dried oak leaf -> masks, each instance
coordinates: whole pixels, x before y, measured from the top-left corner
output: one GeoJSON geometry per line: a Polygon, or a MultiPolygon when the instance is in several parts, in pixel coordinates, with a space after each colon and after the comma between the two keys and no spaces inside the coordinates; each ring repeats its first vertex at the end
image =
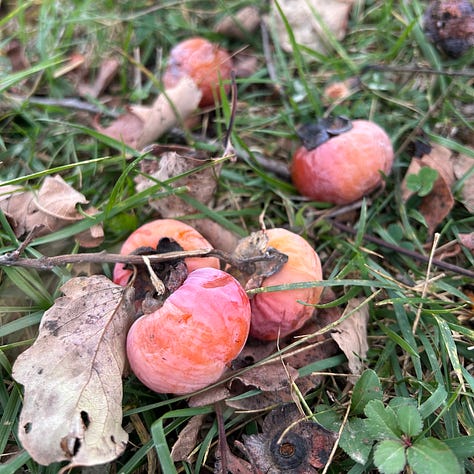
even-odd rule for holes
{"type": "MultiPolygon", "coordinates": [[[[189,196],[204,204],[209,204],[214,196],[217,185],[217,179],[222,165],[220,161],[214,160],[187,147],[181,146],[166,146],[154,145],[148,148],[157,157],[141,160],[140,169],[142,173],[135,178],[137,192],[141,192],[158,183],[173,180],[165,186],[169,188],[187,187],[189,196]]],[[[163,198],[151,198],[149,202],[150,206],[157,210],[163,218],[173,218],[188,214],[192,214],[197,211],[192,205],[181,199],[179,195],[171,195],[163,198]]]]}
{"type": "MultiPolygon", "coordinates": [[[[345,37],[349,16],[355,0],[309,0],[303,2],[299,0],[279,0],[279,4],[293,32],[296,42],[320,53],[327,53],[331,48],[325,33],[325,29],[329,30],[336,39],[340,40],[345,37]]],[[[291,53],[292,47],[285,23],[281,17],[276,2],[272,2],[270,21],[274,22],[277,35],[284,50],[291,53]]]]}
{"type": "Polygon", "coordinates": [[[259,9],[255,6],[251,5],[242,8],[234,15],[225,16],[215,27],[215,31],[220,34],[234,38],[244,40],[257,29],[261,21],[259,9]]]}
{"type": "Polygon", "coordinates": [[[19,40],[15,38],[10,41],[7,45],[5,49],[5,53],[10,61],[11,65],[11,72],[17,72],[22,71],[30,67],[30,63],[25,54],[25,48],[23,44],[19,40]]]}
{"type": "MultiPolygon", "coordinates": [[[[187,147],[175,145],[166,146],[162,145],[151,145],[147,150],[156,157],[142,160],[140,164],[140,171],[143,173],[135,178],[137,192],[141,192],[158,183],[170,181],[166,186],[170,188],[183,187],[188,187],[187,195],[207,206],[211,204],[216,190],[218,177],[222,166],[222,162],[198,153],[187,147]]],[[[231,253],[237,244],[238,237],[234,234],[217,223],[207,218],[205,219],[194,219],[188,222],[209,241],[214,247],[231,253]]],[[[197,209],[177,194],[159,198],[152,197],[149,201],[150,206],[159,212],[160,216],[164,218],[173,218],[195,214],[197,209]]]]}
{"type": "Polygon", "coordinates": [[[367,330],[367,326],[369,318],[369,313],[367,304],[359,307],[363,301],[361,298],[354,298],[348,302],[343,315],[353,312],[349,317],[341,322],[331,333],[331,336],[347,357],[349,369],[351,373],[357,376],[363,371],[363,361],[366,357],[368,349],[367,330]]]}
{"type": "Polygon", "coordinates": [[[202,426],[207,415],[195,415],[190,418],[186,425],[181,431],[171,450],[171,456],[174,461],[191,461],[190,457],[197,444],[202,426]]]}
{"type": "Polygon", "coordinates": [[[472,252],[474,252],[474,232],[470,232],[472,233],[462,233],[458,234],[458,237],[462,245],[472,252]]]}
{"type": "Polygon", "coordinates": [[[61,461],[69,461],[68,469],[78,465],[87,466],[105,463],[117,458],[125,449],[129,435],[122,429],[122,376],[126,359],[125,343],[127,331],[135,312],[133,308],[133,290],[113,283],[104,276],[98,275],[90,277],[80,277],[71,279],[61,288],[64,293],[44,315],[40,324],[38,337],[34,344],[17,358],[13,368],[13,378],[25,388],[24,402],[19,421],[19,437],[23,446],[35,461],[43,465],[61,461]]]}
{"type": "Polygon", "coordinates": [[[120,61],[116,58],[107,58],[100,64],[97,76],[92,83],[89,84],[81,81],[77,86],[77,88],[79,95],[84,97],[89,96],[93,98],[98,98],[116,75],[120,66],[120,61]]]}
{"type": "Polygon", "coordinates": [[[460,199],[463,204],[470,213],[474,215],[474,160],[473,158],[463,154],[453,155],[452,154],[451,161],[453,165],[454,174],[457,180],[462,180],[462,187],[460,191],[460,199]]]}
{"type": "Polygon", "coordinates": [[[299,412],[295,404],[284,404],[271,411],[264,419],[262,433],[255,435],[243,436],[245,449],[252,465],[262,472],[269,474],[279,474],[283,472],[291,472],[295,474],[306,474],[317,473],[319,469],[323,468],[327,462],[332,449],[336,440],[336,433],[327,430],[315,422],[304,418],[299,412]]]}
{"type": "Polygon", "coordinates": [[[438,177],[433,185],[431,192],[422,198],[419,210],[424,217],[427,225],[429,234],[433,234],[436,228],[446,217],[450,212],[453,207],[455,202],[451,190],[455,180],[452,161],[451,162],[452,153],[449,149],[436,144],[431,147],[429,152],[420,157],[414,157],[409,166],[401,186],[402,192],[402,199],[406,202],[414,193],[407,187],[407,180],[408,176],[419,173],[420,169],[426,166],[438,171],[438,177]]]}
{"type": "Polygon", "coordinates": [[[192,114],[197,109],[202,94],[195,83],[191,78],[185,77],[174,87],[163,92],[150,107],[134,105],[129,105],[127,113],[119,117],[107,127],[103,128],[96,119],[94,126],[102,134],[118,140],[131,147],[139,150],[152,143],[178,123],[192,114]]]}
{"type": "MultiPolygon", "coordinates": [[[[37,232],[37,236],[44,235],[54,232],[70,224],[84,219],[84,215],[77,210],[78,203],[84,205],[88,203],[85,197],[64,181],[60,176],[47,176],[38,191],[26,191],[20,186],[5,186],[0,189],[0,208],[11,221],[15,234],[19,237],[41,227],[37,232]]],[[[103,233],[102,226],[98,224],[93,226],[87,231],[77,235],[76,239],[82,247],[93,247],[99,245],[103,239],[103,233]]],[[[93,214],[95,209],[89,209],[88,213],[93,214]]]]}

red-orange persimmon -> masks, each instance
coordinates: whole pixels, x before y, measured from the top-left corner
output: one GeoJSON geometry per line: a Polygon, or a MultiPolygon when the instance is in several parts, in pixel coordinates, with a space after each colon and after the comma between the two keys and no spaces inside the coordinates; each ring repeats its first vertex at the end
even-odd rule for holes
{"type": "Polygon", "coordinates": [[[291,169],[291,175],[294,185],[302,195],[317,201],[339,204],[348,204],[361,198],[382,184],[383,174],[388,175],[391,170],[394,158],[393,148],[389,137],[383,129],[373,122],[365,120],[354,120],[351,127],[346,130],[334,135],[329,134],[327,140],[310,149],[304,146],[299,147],[294,154],[291,169]]]}
{"type": "MultiPolygon", "coordinates": [[[[158,219],[143,225],[130,234],[122,246],[120,253],[126,256],[141,247],[149,247],[156,248],[161,238],[167,237],[175,241],[185,250],[209,249],[213,247],[201,234],[192,227],[187,224],[177,220],[171,219],[158,219]]],[[[199,257],[185,258],[185,262],[189,273],[197,268],[208,267],[219,268],[220,264],[218,259],[213,257],[197,258],[199,257]]],[[[118,284],[125,287],[133,271],[124,267],[124,264],[116,264],[113,273],[113,281],[118,284]]]]}
{"type": "MultiPolygon", "coordinates": [[[[252,316],[250,333],[253,337],[264,340],[275,340],[279,337],[285,337],[300,328],[312,315],[315,308],[302,303],[315,304],[319,302],[322,291],[322,287],[313,286],[308,288],[295,289],[256,294],[251,300],[252,316]]],[[[268,245],[287,255],[289,259],[278,272],[264,279],[262,287],[284,285],[293,283],[317,281],[322,280],[322,270],[319,256],[307,241],[299,235],[282,228],[266,230],[269,239],[268,245]]]]}
{"type": "Polygon", "coordinates": [[[237,357],[244,346],[248,336],[250,321],[250,304],[246,292],[238,282],[226,272],[212,268],[201,268],[190,273],[182,286],[167,298],[162,307],[152,313],[144,315],[134,322],[127,336],[127,353],[131,368],[144,385],[159,393],[186,394],[205,387],[217,381],[221,376],[230,362],[237,357]]]}
{"type": "MultiPolygon", "coordinates": [[[[201,107],[213,105],[216,99],[219,100],[219,84],[223,81],[229,81],[233,66],[231,57],[226,50],[211,42],[201,37],[193,37],[179,43],[171,49],[170,54],[163,78],[163,83],[166,88],[171,88],[177,85],[182,78],[187,76],[192,78],[202,93],[201,100],[199,104],[201,107]]],[[[231,84],[225,84],[224,88],[227,93],[231,84]]]]}

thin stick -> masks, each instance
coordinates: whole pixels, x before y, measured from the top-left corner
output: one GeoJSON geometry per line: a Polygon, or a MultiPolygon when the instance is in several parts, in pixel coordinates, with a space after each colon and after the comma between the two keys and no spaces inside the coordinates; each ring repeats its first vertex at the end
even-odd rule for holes
{"type": "MultiPolygon", "coordinates": [[[[411,250],[392,244],[373,236],[364,234],[363,240],[373,243],[409,257],[421,262],[433,265],[444,270],[451,271],[458,274],[472,278],[474,278],[474,272],[456,265],[448,263],[438,259],[428,257],[411,250]]],[[[352,235],[356,235],[356,230],[339,222],[330,220],[331,224],[336,228],[352,235]]]]}
{"type": "Polygon", "coordinates": [[[41,270],[49,270],[57,266],[87,262],[90,263],[120,263],[134,265],[147,265],[147,263],[163,262],[181,258],[194,257],[217,257],[230,265],[239,269],[244,272],[250,263],[279,260],[286,255],[274,249],[261,255],[243,259],[234,256],[218,249],[198,249],[196,250],[168,252],[160,254],[144,256],[131,254],[126,255],[106,253],[108,252],[69,254],[48,257],[44,256],[36,259],[32,258],[21,258],[18,250],[0,256],[0,266],[15,266],[33,268],[41,270]]]}
{"type": "Polygon", "coordinates": [[[40,105],[49,106],[69,108],[92,113],[105,115],[116,119],[120,114],[119,112],[111,110],[105,107],[103,108],[80,99],[70,97],[62,98],[36,97],[38,96],[25,97],[13,94],[11,94],[6,96],[7,98],[19,103],[28,103],[40,105]]]}
{"type": "Polygon", "coordinates": [[[450,76],[461,77],[474,77],[474,70],[454,71],[439,70],[414,66],[398,66],[376,65],[367,65],[362,68],[362,73],[370,70],[381,71],[393,72],[408,73],[416,73],[436,75],[450,76]]]}

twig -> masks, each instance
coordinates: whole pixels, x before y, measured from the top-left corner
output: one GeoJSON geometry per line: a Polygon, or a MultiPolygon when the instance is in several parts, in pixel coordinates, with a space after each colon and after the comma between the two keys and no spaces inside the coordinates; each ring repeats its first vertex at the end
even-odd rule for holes
{"type": "Polygon", "coordinates": [[[397,72],[404,73],[419,73],[424,74],[439,75],[461,77],[474,77],[474,71],[472,70],[450,71],[433,69],[414,66],[395,66],[379,65],[376,64],[372,65],[367,65],[362,68],[361,73],[372,70],[377,71],[397,72]]]}
{"type": "Polygon", "coordinates": [[[129,255],[114,254],[105,252],[69,254],[48,257],[44,256],[36,259],[32,258],[21,258],[18,250],[0,256],[0,266],[15,266],[31,268],[42,270],[49,270],[57,266],[81,263],[120,263],[134,265],[147,265],[147,260],[149,263],[164,262],[181,258],[196,257],[216,257],[234,267],[244,272],[248,269],[249,264],[258,262],[280,260],[287,256],[273,248],[269,248],[264,254],[247,258],[239,258],[218,249],[201,249],[185,251],[169,252],[153,255],[142,256],[129,254],[129,255]]]}
{"type": "Polygon", "coordinates": [[[82,100],[75,98],[63,98],[59,99],[44,97],[38,97],[34,96],[28,97],[24,97],[17,95],[11,94],[6,97],[16,102],[24,103],[28,103],[40,105],[62,107],[75,109],[96,114],[100,114],[108,116],[112,118],[117,118],[120,114],[119,112],[113,111],[104,107],[100,107],[82,100]]]}
{"type": "MultiPolygon", "coordinates": [[[[408,249],[392,244],[371,235],[364,234],[362,238],[366,241],[377,244],[378,246],[383,247],[427,264],[431,261],[431,265],[437,266],[439,268],[472,278],[474,278],[474,272],[456,265],[445,262],[441,260],[429,257],[408,249]]],[[[337,221],[329,220],[332,226],[342,231],[355,236],[357,232],[356,230],[337,221]]]]}

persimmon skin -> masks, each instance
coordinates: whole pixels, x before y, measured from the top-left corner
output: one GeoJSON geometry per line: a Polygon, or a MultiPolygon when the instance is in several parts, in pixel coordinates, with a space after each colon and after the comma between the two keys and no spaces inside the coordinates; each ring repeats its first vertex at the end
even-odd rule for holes
{"type": "Polygon", "coordinates": [[[381,185],[383,179],[382,174],[388,175],[391,170],[394,158],[392,143],[386,132],[379,126],[373,122],[365,120],[353,120],[352,129],[339,135],[334,136],[311,151],[302,146],[297,149],[293,156],[291,171],[292,180],[296,188],[302,195],[318,201],[342,205],[351,203],[363,197],[381,185]]]}
{"type": "Polygon", "coordinates": [[[132,371],[144,385],[159,393],[187,394],[205,387],[217,381],[221,376],[230,362],[235,359],[245,345],[249,331],[251,314],[249,300],[245,291],[237,280],[224,271],[211,268],[201,268],[190,273],[182,286],[168,297],[163,306],[153,313],[142,316],[133,323],[127,337],[127,353],[132,371]]]}
{"type": "MultiPolygon", "coordinates": [[[[286,336],[301,328],[312,315],[314,310],[312,306],[302,305],[299,301],[311,304],[317,304],[321,298],[322,287],[316,287],[287,290],[256,294],[251,300],[252,316],[250,335],[261,340],[275,340],[286,336]]],[[[278,272],[266,278],[261,286],[265,287],[309,281],[322,280],[322,270],[319,256],[307,241],[299,235],[282,228],[266,230],[269,240],[268,245],[288,255],[288,260],[278,272]]]]}
{"type": "MultiPolygon", "coordinates": [[[[213,247],[201,234],[192,227],[185,223],[172,219],[158,219],[143,225],[132,232],[122,245],[120,253],[123,255],[128,255],[140,247],[150,247],[155,248],[161,238],[166,237],[173,239],[185,250],[209,249],[213,247]]],[[[198,268],[208,267],[220,268],[220,264],[218,259],[213,257],[192,257],[184,259],[189,273],[198,268]]],[[[113,282],[122,286],[126,286],[133,271],[124,268],[124,264],[116,264],[113,273],[113,282]]]]}
{"type": "MultiPolygon", "coordinates": [[[[211,42],[201,37],[193,37],[176,44],[171,50],[163,78],[163,83],[166,88],[171,88],[177,85],[180,80],[186,76],[191,77],[197,85],[202,94],[199,106],[202,107],[214,105],[216,98],[219,99],[219,85],[221,81],[227,81],[230,79],[233,66],[231,57],[226,50],[211,42]]],[[[227,93],[229,91],[230,85],[226,84],[224,88],[227,93]]]]}

